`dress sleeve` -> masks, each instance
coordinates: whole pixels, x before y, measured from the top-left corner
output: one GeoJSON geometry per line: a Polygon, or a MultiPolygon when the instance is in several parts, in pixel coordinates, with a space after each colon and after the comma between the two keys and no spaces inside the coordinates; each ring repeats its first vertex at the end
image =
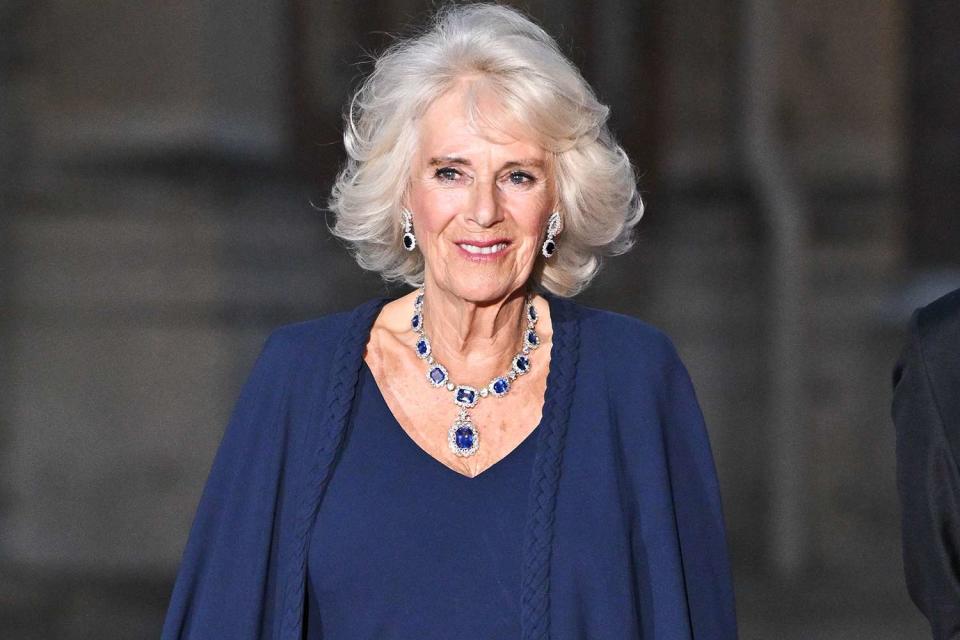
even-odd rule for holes
{"type": "Polygon", "coordinates": [[[275,577],[278,567],[274,526],[278,518],[285,446],[283,416],[288,358],[276,334],[268,339],[237,401],[217,452],[195,516],[172,593],[161,636],[162,640],[251,640],[268,637],[273,626],[275,577]]]}
{"type": "Polygon", "coordinates": [[[892,415],[896,430],[897,482],[901,505],[903,557],[907,587],[912,599],[929,621],[935,639],[957,638],[960,631],[960,491],[957,463],[945,434],[943,420],[932,388],[916,314],[911,323],[911,341],[895,367],[892,415]]]}
{"type": "Polygon", "coordinates": [[[697,640],[736,640],[737,634],[733,588],[718,481],[705,423],[687,371],[669,341],[661,410],[669,478],[675,511],[692,637],[697,640]]]}

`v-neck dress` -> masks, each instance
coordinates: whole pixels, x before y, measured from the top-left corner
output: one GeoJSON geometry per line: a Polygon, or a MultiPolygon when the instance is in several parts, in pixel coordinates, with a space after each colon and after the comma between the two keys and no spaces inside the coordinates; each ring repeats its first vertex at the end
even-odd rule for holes
{"type": "MultiPolygon", "coordinates": [[[[309,543],[307,574],[307,638],[314,640],[362,640],[478,638],[521,638],[521,583],[522,549],[529,491],[539,426],[505,457],[472,479],[452,470],[421,449],[402,428],[389,409],[368,366],[363,363],[341,456],[331,477],[309,543]]],[[[442,425],[438,425],[438,437],[446,437],[442,425]]],[[[451,403],[450,422],[457,416],[451,403]]]]}
{"type": "Polygon", "coordinates": [[[552,340],[542,421],[516,450],[474,479],[462,477],[425,454],[394,421],[362,360],[371,327],[386,298],[370,300],[352,311],[283,327],[272,334],[241,393],[210,472],[183,557],[163,628],[162,640],[259,640],[440,638],[550,640],[736,640],[737,631],[719,490],[705,427],[688,374],[668,338],[638,320],[549,295],[552,340]]]}

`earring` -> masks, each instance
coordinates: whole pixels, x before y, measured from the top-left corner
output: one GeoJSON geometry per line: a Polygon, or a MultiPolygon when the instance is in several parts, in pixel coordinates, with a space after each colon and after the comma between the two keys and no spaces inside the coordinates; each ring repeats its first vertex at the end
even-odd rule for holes
{"type": "Polygon", "coordinates": [[[553,212],[548,220],[547,235],[542,247],[542,254],[545,258],[549,258],[553,256],[556,250],[557,246],[555,238],[561,231],[563,226],[561,217],[559,212],[553,212]]]}
{"type": "Polygon", "coordinates": [[[403,230],[402,243],[404,248],[408,251],[413,251],[416,246],[416,238],[413,232],[412,219],[412,213],[407,209],[402,209],[402,226],[403,230]]]}

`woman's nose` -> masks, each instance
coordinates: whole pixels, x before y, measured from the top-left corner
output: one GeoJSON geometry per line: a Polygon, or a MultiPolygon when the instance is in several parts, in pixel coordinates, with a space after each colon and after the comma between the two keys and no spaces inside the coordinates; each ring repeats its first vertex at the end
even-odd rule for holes
{"type": "Polygon", "coordinates": [[[475,223],[484,228],[489,227],[498,222],[502,219],[502,213],[499,206],[496,182],[493,179],[488,181],[478,181],[472,201],[471,213],[468,219],[472,219],[475,223]]]}

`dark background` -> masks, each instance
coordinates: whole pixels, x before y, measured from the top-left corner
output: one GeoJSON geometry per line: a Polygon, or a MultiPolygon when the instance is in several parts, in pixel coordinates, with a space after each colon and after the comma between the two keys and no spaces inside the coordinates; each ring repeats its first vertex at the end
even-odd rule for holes
{"type": "MultiPolygon", "coordinates": [[[[231,407],[265,336],[278,325],[344,309],[385,290],[376,275],[363,273],[327,231],[321,206],[342,158],[340,109],[374,53],[422,20],[431,3],[415,0],[365,2],[214,0],[177,2],[0,0],[0,633],[5,638],[156,638],[196,502],[231,407]]],[[[960,284],[960,4],[954,1],[852,0],[847,2],[542,0],[521,4],[557,38],[613,111],[612,126],[635,161],[648,207],[634,252],[611,261],[581,302],[634,314],[671,334],[692,374],[708,422],[722,484],[744,639],[925,638],[925,626],[902,587],[889,382],[911,309],[960,284]]]]}

